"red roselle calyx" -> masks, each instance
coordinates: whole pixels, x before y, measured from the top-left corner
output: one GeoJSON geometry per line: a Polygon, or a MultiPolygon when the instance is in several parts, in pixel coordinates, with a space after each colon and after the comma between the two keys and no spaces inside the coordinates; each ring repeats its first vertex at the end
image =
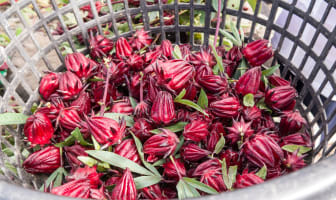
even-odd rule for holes
{"type": "Polygon", "coordinates": [[[71,166],[75,168],[83,164],[82,163],[82,162],[76,158],[79,156],[88,156],[88,154],[84,151],[86,150],[85,148],[81,146],[76,144],[77,145],[69,146],[65,146],[64,148],[64,152],[67,159],[67,160],[71,166]]]}
{"type": "Polygon", "coordinates": [[[24,133],[33,146],[37,145],[38,144],[42,145],[50,143],[50,139],[51,139],[54,133],[54,129],[50,120],[45,113],[37,112],[28,118],[24,127],[24,133]]]}
{"type": "Polygon", "coordinates": [[[186,140],[191,140],[195,142],[199,142],[205,138],[209,134],[208,127],[208,123],[202,120],[195,120],[185,126],[183,134],[186,140]]]}
{"type": "Polygon", "coordinates": [[[306,156],[299,156],[298,154],[298,150],[294,151],[296,152],[290,153],[286,153],[286,156],[283,162],[283,163],[288,169],[288,171],[295,171],[300,169],[306,166],[307,164],[305,163],[303,158],[306,156]]]}
{"type": "Polygon", "coordinates": [[[137,192],[133,178],[131,171],[127,168],[126,169],[122,177],[117,181],[116,185],[113,190],[111,195],[111,199],[116,199],[129,200],[136,200],[137,196],[137,192]]]}
{"type": "Polygon", "coordinates": [[[169,130],[165,129],[161,129],[162,132],[149,138],[144,144],[143,149],[144,154],[149,154],[149,158],[147,160],[151,161],[149,160],[155,156],[164,156],[164,158],[168,157],[170,155],[175,151],[176,147],[179,142],[179,140],[175,133],[174,133],[169,130]]]}
{"type": "Polygon", "coordinates": [[[235,165],[240,166],[241,163],[238,152],[232,150],[232,149],[228,149],[224,151],[219,155],[221,156],[219,156],[222,161],[225,157],[226,165],[229,166],[233,166],[235,165]]]}
{"type": "Polygon", "coordinates": [[[205,49],[203,48],[199,51],[201,52],[194,53],[191,57],[191,62],[196,66],[203,66],[203,65],[207,66],[211,68],[216,64],[215,60],[209,49],[205,49]]]}
{"type": "Polygon", "coordinates": [[[105,189],[106,188],[102,187],[99,189],[90,189],[90,197],[91,199],[104,200],[108,199],[105,193],[104,194],[105,189]]]}
{"type": "Polygon", "coordinates": [[[86,122],[81,125],[90,132],[100,144],[103,144],[109,146],[120,142],[124,134],[125,128],[126,128],[126,124],[124,120],[120,123],[119,123],[112,119],[105,117],[99,117],[96,116],[92,117],[86,117],[86,122]]]}
{"type": "Polygon", "coordinates": [[[153,185],[152,185],[148,187],[143,188],[141,191],[142,197],[145,199],[156,200],[160,200],[167,199],[167,196],[166,198],[161,190],[160,186],[157,184],[153,185]]]}
{"type": "Polygon", "coordinates": [[[121,37],[117,40],[116,45],[116,56],[120,59],[125,59],[133,53],[131,52],[133,52],[131,47],[128,42],[124,37],[121,37]]]}
{"type": "Polygon", "coordinates": [[[115,147],[114,153],[119,154],[119,155],[124,157],[128,159],[134,161],[132,162],[140,163],[140,157],[137,150],[135,143],[133,139],[128,139],[124,140],[119,144],[115,147]]]}
{"type": "Polygon", "coordinates": [[[284,112],[283,117],[282,115],[279,127],[279,130],[282,136],[284,136],[300,131],[302,127],[303,127],[307,124],[306,120],[302,117],[298,111],[294,111],[296,112],[284,112]]]}
{"type": "Polygon", "coordinates": [[[268,76],[268,80],[270,84],[276,87],[279,86],[283,86],[290,85],[290,82],[280,77],[275,75],[270,75],[272,76],[268,76]]]}
{"type": "Polygon", "coordinates": [[[239,65],[240,60],[241,60],[243,55],[242,55],[240,47],[234,46],[225,54],[225,58],[223,60],[223,64],[225,67],[225,72],[229,75],[227,76],[232,77],[234,74],[238,65],[239,65]]]}
{"type": "Polygon", "coordinates": [[[93,33],[91,31],[90,41],[89,39],[90,47],[90,54],[93,59],[101,58],[108,55],[109,53],[113,48],[113,42],[107,38],[101,35],[99,35],[93,36],[93,33]]]}
{"type": "Polygon", "coordinates": [[[85,179],[86,180],[91,184],[91,188],[97,188],[100,182],[100,175],[97,173],[96,168],[97,168],[96,166],[91,168],[92,167],[86,166],[83,168],[77,168],[71,175],[66,177],[67,180],[70,181],[85,179]]]}
{"type": "Polygon", "coordinates": [[[278,86],[267,91],[265,95],[265,102],[267,105],[268,106],[274,110],[278,111],[281,110],[291,110],[292,108],[292,106],[293,102],[295,106],[295,99],[297,96],[296,90],[293,87],[289,86],[278,86]]]}
{"type": "Polygon", "coordinates": [[[172,43],[168,40],[163,40],[161,43],[160,47],[162,54],[163,55],[167,58],[170,58],[172,56],[173,48],[172,43]]]}
{"type": "Polygon", "coordinates": [[[171,158],[174,160],[174,164],[170,158],[164,165],[163,163],[164,173],[163,171],[164,176],[165,176],[174,180],[177,180],[182,177],[186,176],[186,170],[183,161],[180,159],[171,158]]]}
{"type": "Polygon", "coordinates": [[[93,70],[96,68],[97,64],[92,60],[86,57],[81,53],[71,53],[73,54],[68,54],[65,58],[65,65],[68,71],[70,71],[74,73],[80,78],[87,78],[93,75],[93,70]]]}
{"type": "Polygon", "coordinates": [[[59,87],[60,77],[59,79],[59,74],[51,72],[49,72],[41,79],[39,87],[39,92],[42,97],[46,100],[48,100],[50,95],[56,92],[59,87]]]}
{"type": "Polygon", "coordinates": [[[157,95],[153,103],[151,110],[151,116],[154,122],[158,124],[162,124],[161,123],[165,124],[169,124],[175,117],[175,108],[172,95],[168,92],[164,91],[160,91],[157,95]]]}
{"type": "Polygon", "coordinates": [[[28,156],[28,158],[22,163],[23,167],[27,172],[35,174],[40,173],[51,173],[61,166],[61,160],[60,149],[56,147],[52,146],[50,146],[35,152],[28,156]]]}
{"type": "Polygon", "coordinates": [[[282,138],[281,146],[283,146],[289,144],[299,145],[308,147],[312,147],[312,142],[310,137],[309,134],[305,133],[294,133],[292,134],[291,134],[282,138]]]}
{"type": "Polygon", "coordinates": [[[198,81],[199,84],[207,91],[211,93],[220,94],[224,93],[227,91],[228,87],[228,82],[226,78],[216,75],[204,75],[206,76],[202,76],[198,81]]]}
{"type": "Polygon", "coordinates": [[[75,99],[77,94],[79,94],[83,87],[82,83],[78,76],[75,74],[69,71],[66,71],[60,75],[59,89],[58,92],[63,95],[62,96],[64,100],[68,100],[75,99]]]}
{"type": "Polygon", "coordinates": [[[250,93],[254,95],[255,94],[256,94],[259,88],[260,81],[261,77],[261,69],[260,67],[257,67],[250,69],[241,76],[236,84],[235,88],[237,93],[243,96],[250,93]]]}
{"type": "Polygon", "coordinates": [[[240,140],[242,142],[244,142],[246,138],[250,137],[254,132],[253,128],[252,130],[251,127],[251,122],[247,122],[247,123],[242,119],[239,121],[235,121],[234,119],[232,127],[228,127],[229,133],[227,136],[231,141],[233,143],[235,143],[240,140]]]}
{"type": "Polygon", "coordinates": [[[269,168],[273,168],[279,165],[281,161],[284,158],[284,154],[281,148],[270,136],[259,134],[258,133],[255,137],[249,140],[243,144],[242,151],[248,160],[252,163],[261,168],[265,165],[269,168]]]}
{"type": "Polygon", "coordinates": [[[52,194],[54,194],[62,196],[66,196],[76,198],[86,198],[86,199],[90,197],[90,185],[91,187],[89,180],[85,179],[80,179],[78,180],[74,180],[57,187],[54,187],[51,191],[52,194]]]}
{"type": "Polygon", "coordinates": [[[133,37],[131,37],[129,41],[133,49],[139,50],[145,47],[145,46],[149,46],[152,42],[152,38],[148,35],[148,32],[143,29],[140,29],[136,31],[133,37]]]}
{"type": "Polygon", "coordinates": [[[153,129],[152,126],[147,119],[143,118],[139,118],[141,119],[136,120],[132,129],[133,133],[142,141],[144,141],[146,140],[153,135],[153,134],[149,131],[153,129]]]}
{"type": "Polygon", "coordinates": [[[118,102],[114,104],[113,105],[111,109],[111,112],[116,113],[121,113],[127,115],[132,115],[133,113],[133,108],[129,101],[130,100],[125,100],[127,101],[118,102]]]}
{"type": "Polygon", "coordinates": [[[187,145],[182,146],[181,151],[181,155],[184,160],[192,162],[195,162],[200,160],[211,154],[211,152],[207,150],[201,148],[197,145],[192,143],[185,144],[187,145]]]}
{"type": "Polygon", "coordinates": [[[91,101],[89,93],[85,92],[81,92],[76,100],[75,100],[71,103],[71,107],[76,108],[78,113],[83,116],[85,113],[86,115],[89,114],[91,111],[91,101]]]}
{"type": "Polygon", "coordinates": [[[72,107],[70,107],[68,108],[63,109],[60,111],[57,121],[58,119],[59,124],[61,127],[70,131],[74,130],[76,127],[80,127],[80,125],[81,121],[82,121],[80,116],[76,109],[72,107]]]}
{"type": "Polygon", "coordinates": [[[239,111],[241,107],[239,101],[236,97],[226,97],[228,98],[224,98],[221,100],[216,101],[210,104],[210,106],[212,113],[216,116],[225,118],[229,118],[236,117],[239,113],[239,111]]]}
{"type": "Polygon", "coordinates": [[[255,67],[256,66],[260,66],[273,56],[273,52],[272,47],[268,46],[268,40],[259,40],[248,43],[243,49],[242,52],[244,56],[247,60],[251,66],[255,67]]]}
{"type": "Polygon", "coordinates": [[[188,81],[194,76],[194,70],[192,66],[187,62],[183,60],[169,60],[157,65],[157,73],[161,76],[162,82],[166,83],[169,88],[175,90],[175,91],[181,89],[185,84],[188,81]]]}
{"type": "Polygon", "coordinates": [[[243,188],[258,184],[263,183],[264,181],[263,179],[253,173],[249,173],[245,171],[242,175],[238,174],[236,178],[235,188],[243,188]]]}

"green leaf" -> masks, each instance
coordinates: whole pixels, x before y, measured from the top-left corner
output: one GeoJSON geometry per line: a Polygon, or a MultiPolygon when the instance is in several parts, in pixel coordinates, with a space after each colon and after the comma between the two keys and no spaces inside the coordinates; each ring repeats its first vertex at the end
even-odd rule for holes
{"type": "Polygon", "coordinates": [[[222,46],[223,44],[225,46],[225,50],[229,51],[233,46],[233,45],[232,41],[226,38],[223,38],[222,46]]]}
{"type": "Polygon", "coordinates": [[[176,96],[175,100],[183,99],[184,95],[185,97],[186,91],[184,87],[183,90],[176,96]]]}
{"type": "Polygon", "coordinates": [[[154,163],[153,164],[154,167],[161,166],[165,163],[166,163],[166,159],[161,159],[159,160],[154,163]]]}
{"type": "Polygon", "coordinates": [[[90,157],[86,156],[79,156],[76,158],[86,165],[89,165],[87,166],[92,167],[96,165],[97,163],[98,165],[98,161],[90,157]]]}
{"type": "Polygon", "coordinates": [[[133,127],[134,123],[134,121],[133,117],[120,113],[104,113],[104,117],[110,118],[116,121],[121,122],[121,121],[123,118],[126,122],[126,126],[131,127],[133,127]]]}
{"type": "MultiPolygon", "coordinates": [[[[189,123],[187,122],[179,122],[175,124],[170,126],[164,127],[161,129],[166,129],[171,131],[175,133],[178,132],[183,131],[185,126],[189,123]]],[[[158,134],[162,132],[160,129],[153,129],[155,130],[151,130],[150,132],[156,134],[158,134]]]]}
{"type": "Polygon", "coordinates": [[[235,38],[235,37],[228,32],[222,29],[219,29],[219,31],[222,35],[228,39],[236,46],[240,46],[239,40],[238,42],[235,38]]]}
{"type": "Polygon", "coordinates": [[[253,107],[255,104],[254,99],[254,95],[250,93],[246,94],[243,98],[243,102],[244,106],[249,107],[253,107]]]}
{"type": "Polygon", "coordinates": [[[175,59],[184,59],[182,57],[182,53],[179,46],[177,45],[174,46],[173,55],[175,59]]]}
{"type": "Polygon", "coordinates": [[[274,72],[281,66],[278,64],[276,65],[275,65],[267,69],[262,71],[262,76],[269,76],[273,74],[274,74],[274,72]]]}
{"type": "Polygon", "coordinates": [[[184,137],[182,133],[180,137],[179,136],[179,141],[180,141],[177,146],[173,154],[174,155],[179,152],[180,149],[184,143],[184,137]]]}
{"type": "Polygon", "coordinates": [[[155,167],[146,161],[145,160],[143,150],[143,146],[139,138],[136,136],[130,131],[131,134],[135,142],[137,149],[139,155],[141,160],[145,167],[155,174],[155,175],[160,177],[161,175],[155,167]]]}
{"type": "Polygon", "coordinates": [[[17,36],[21,34],[22,32],[22,28],[20,27],[19,26],[16,30],[15,35],[17,36]]]}
{"type": "Polygon", "coordinates": [[[97,150],[87,150],[86,152],[91,156],[102,161],[107,163],[113,166],[123,169],[129,168],[132,172],[144,175],[153,176],[154,174],[145,168],[134,162],[130,160],[112,152],[97,150]]]}
{"type": "Polygon", "coordinates": [[[246,71],[248,68],[247,62],[246,62],[245,58],[242,58],[242,59],[237,69],[236,70],[234,75],[233,78],[238,80],[246,71]]]}
{"type": "Polygon", "coordinates": [[[224,68],[223,64],[222,59],[217,53],[216,49],[212,43],[210,43],[210,45],[212,49],[213,54],[215,57],[217,64],[215,65],[218,65],[218,71],[214,71],[215,74],[218,75],[220,71],[222,73],[224,72],[224,68]]]}
{"type": "Polygon", "coordinates": [[[71,135],[75,136],[74,137],[81,145],[86,146],[91,146],[93,145],[86,141],[85,140],[82,135],[78,127],[77,126],[75,130],[71,132],[71,135]]]}
{"type": "Polygon", "coordinates": [[[182,179],[180,179],[176,187],[177,188],[178,196],[179,199],[183,199],[196,197],[200,197],[200,195],[198,191],[193,187],[187,183],[182,179]]]}
{"type": "Polygon", "coordinates": [[[197,104],[202,108],[204,109],[208,107],[208,99],[206,94],[204,90],[202,89],[201,89],[197,104]]]}
{"type": "Polygon", "coordinates": [[[28,116],[21,113],[3,113],[1,114],[0,115],[0,125],[12,125],[21,124],[25,124],[28,117],[28,116]]]}
{"type": "Polygon", "coordinates": [[[266,103],[264,102],[264,98],[262,98],[262,99],[258,101],[257,106],[259,109],[265,110],[271,113],[272,113],[272,110],[271,109],[267,107],[266,103]]]}
{"type": "Polygon", "coordinates": [[[284,145],[286,146],[282,146],[282,149],[292,153],[296,151],[298,149],[299,149],[298,153],[300,154],[304,154],[312,150],[312,148],[311,147],[307,147],[299,145],[284,145]]]}
{"type": "Polygon", "coordinates": [[[91,138],[93,142],[94,149],[96,150],[100,150],[101,146],[100,145],[96,140],[92,134],[91,137],[91,138]]]}
{"type": "Polygon", "coordinates": [[[104,79],[97,77],[95,77],[90,79],[87,81],[94,82],[104,81],[104,79]]]}
{"type": "Polygon", "coordinates": [[[256,174],[256,175],[265,180],[266,179],[267,171],[267,167],[264,165],[256,174]]]}
{"type": "Polygon", "coordinates": [[[185,99],[175,99],[174,102],[182,104],[187,106],[193,108],[206,116],[209,116],[199,105],[189,100],[185,99]]]}
{"type": "Polygon", "coordinates": [[[213,188],[203,183],[198,181],[194,178],[183,177],[183,180],[190,185],[195,188],[202,191],[207,193],[210,194],[218,194],[218,192],[213,188]]]}
{"type": "Polygon", "coordinates": [[[136,189],[138,189],[138,190],[158,183],[161,181],[161,177],[159,176],[141,176],[139,177],[134,178],[135,186],[136,184],[136,189]]]}
{"type": "Polygon", "coordinates": [[[239,43],[238,47],[239,46],[242,46],[242,43],[239,32],[237,28],[233,22],[233,21],[230,22],[231,30],[235,38],[239,43]]]}
{"type": "MultiPolygon", "coordinates": [[[[212,6],[217,13],[218,11],[218,0],[212,0],[212,6]]],[[[222,0],[221,1],[221,6],[220,11],[224,10],[223,9],[223,4],[224,4],[222,0]]]]}
{"type": "Polygon", "coordinates": [[[44,189],[49,187],[52,182],[54,182],[53,187],[56,187],[61,185],[62,183],[63,176],[66,176],[67,174],[67,173],[64,169],[63,167],[60,167],[52,173],[45,182],[46,183],[42,185],[40,189],[40,191],[44,191],[44,189]]]}
{"type": "Polygon", "coordinates": [[[133,97],[129,97],[130,102],[133,109],[135,109],[136,105],[137,107],[137,102],[136,101],[133,97]]]}
{"type": "Polygon", "coordinates": [[[56,144],[53,146],[60,147],[69,146],[73,144],[74,144],[75,140],[76,140],[74,136],[72,135],[69,136],[62,142],[56,144]]]}
{"type": "Polygon", "coordinates": [[[229,170],[228,172],[226,162],[225,157],[222,162],[222,173],[224,182],[227,188],[227,189],[231,190],[234,183],[235,183],[236,179],[237,170],[237,166],[231,166],[230,165],[229,170]]]}
{"type": "Polygon", "coordinates": [[[253,10],[254,12],[256,8],[256,6],[257,0],[247,0],[247,1],[253,10]]]}
{"type": "Polygon", "coordinates": [[[224,148],[225,144],[225,139],[222,133],[221,136],[221,137],[217,143],[215,147],[214,153],[216,154],[220,153],[220,151],[224,148]]]}

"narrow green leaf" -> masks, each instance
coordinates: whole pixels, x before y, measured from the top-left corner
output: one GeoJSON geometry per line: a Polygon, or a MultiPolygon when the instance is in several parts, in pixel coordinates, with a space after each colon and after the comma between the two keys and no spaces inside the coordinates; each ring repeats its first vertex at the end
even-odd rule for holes
{"type": "Polygon", "coordinates": [[[241,27],[239,27],[240,39],[243,43],[245,39],[245,34],[243,28],[241,27]]]}
{"type": "Polygon", "coordinates": [[[25,124],[28,117],[28,116],[21,113],[3,113],[1,114],[0,115],[0,125],[12,125],[21,124],[25,124]]]}
{"type": "Polygon", "coordinates": [[[132,97],[131,96],[129,97],[130,103],[133,109],[136,109],[134,108],[138,105],[137,104],[136,100],[132,97]]]}
{"type": "Polygon", "coordinates": [[[267,69],[262,71],[262,76],[269,76],[273,74],[274,74],[274,72],[281,66],[278,64],[276,65],[275,65],[267,69]]]}
{"type": "Polygon", "coordinates": [[[244,106],[249,107],[253,107],[255,104],[254,99],[254,95],[250,93],[246,94],[243,98],[243,102],[244,106]]]}
{"type": "Polygon", "coordinates": [[[138,190],[158,183],[161,181],[161,177],[159,176],[141,176],[139,177],[134,178],[135,186],[136,184],[136,189],[138,189],[138,190]]]}
{"type": "Polygon", "coordinates": [[[226,38],[223,38],[223,42],[221,43],[225,46],[225,50],[229,51],[233,46],[233,45],[232,41],[226,38]]]}
{"type": "Polygon", "coordinates": [[[246,62],[245,58],[242,58],[242,59],[237,69],[236,70],[234,75],[233,78],[237,80],[245,73],[248,68],[247,62],[246,62]]]}
{"type": "Polygon", "coordinates": [[[71,132],[71,135],[75,136],[74,137],[81,145],[86,146],[91,146],[93,145],[86,141],[85,140],[82,135],[78,127],[77,126],[75,130],[71,132]]]}
{"type": "Polygon", "coordinates": [[[228,32],[222,29],[219,29],[219,32],[225,37],[230,40],[231,40],[232,43],[236,46],[240,46],[239,40],[238,42],[235,38],[235,37],[228,32]]]}
{"type": "Polygon", "coordinates": [[[182,104],[192,108],[198,111],[206,116],[209,116],[199,105],[189,100],[185,99],[175,99],[174,102],[182,104]]]}
{"type": "Polygon", "coordinates": [[[182,133],[181,136],[179,138],[180,141],[177,146],[173,154],[174,155],[179,152],[180,149],[184,143],[184,137],[182,133]]]}
{"type": "Polygon", "coordinates": [[[124,169],[129,168],[132,172],[144,175],[153,176],[154,174],[145,168],[134,162],[130,160],[112,152],[103,151],[99,150],[87,150],[86,152],[91,156],[102,161],[107,163],[113,166],[118,167],[124,169]]]}
{"type": "Polygon", "coordinates": [[[217,143],[215,147],[214,153],[216,154],[220,153],[223,148],[224,148],[225,144],[225,139],[222,133],[221,136],[221,137],[217,143]]]}
{"type": "Polygon", "coordinates": [[[228,171],[227,167],[225,157],[222,162],[222,173],[224,182],[227,188],[227,189],[231,190],[234,183],[235,183],[236,179],[237,170],[237,166],[230,166],[228,171]]]}
{"type": "Polygon", "coordinates": [[[218,192],[213,188],[203,183],[198,181],[194,178],[183,177],[183,180],[193,187],[197,189],[207,193],[210,194],[218,194],[218,192]]]}
{"type": "Polygon", "coordinates": [[[44,189],[49,187],[52,182],[54,182],[53,187],[57,187],[57,186],[61,185],[62,179],[64,177],[62,176],[67,174],[63,167],[60,167],[54,171],[48,178],[45,182],[45,184],[44,184],[40,187],[40,191],[44,191],[44,189]],[[57,178],[57,182],[56,180],[57,178]]]}
{"type": "Polygon", "coordinates": [[[216,49],[212,43],[210,43],[210,45],[212,49],[213,54],[215,57],[217,63],[218,69],[220,71],[216,71],[215,74],[219,74],[219,72],[223,73],[224,72],[224,68],[222,59],[217,53],[216,49]]]}
{"type": "Polygon", "coordinates": [[[134,121],[133,117],[120,113],[104,113],[104,117],[110,118],[116,121],[121,122],[121,121],[123,118],[126,122],[126,126],[131,127],[134,125],[134,121]]]}
{"type": "Polygon", "coordinates": [[[165,163],[166,163],[166,159],[161,159],[159,160],[154,163],[153,164],[154,167],[161,166],[165,163]]]}
{"type": "Polygon", "coordinates": [[[257,106],[259,109],[265,110],[271,113],[272,113],[272,110],[271,109],[267,107],[266,103],[264,102],[264,98],[262,98],[262,99],[258,101],[257,106]]]}
{"type": "Polygon", "coordinates": [[[256,174],[256,175],[265,180],[266,178],[267,172],[267,168],[265,164],[256,174]]]}
{"type": "Polygon", "coordinates": [[[231,30],[236,40],[237,42],[238,40],[239,45],[237,46],[242,46],[242,43],[239,32],[237,28],[233,22],[232,20],[230,23],[231,30]]]}
{"type": "Polygon", "coordinates": [[[202,108],[204,109],[208,107],[208,99],[206,94],[204,90],[202,89],[201,89],[197,104],[202,108]]]}
{"type": "Polygon", "coordinates": [[[179,46],[177,45],[174,46],[173,55],[175,59],[184,59],[182,57],[182,53],[179,46]]]}
{"type": "Polygon", "coordinates": [[[139,155],[141,160],[145,167],[155,174],[155,175],[160,177],[161,175],[155,167],[146,161],[145,160],[143,150],[143,146],[139,138],[136,136],[131,132],[130,132],[135,142],[137,149],[139,155]]]}
{"type": "MultiPolygon", "coordinates": [[[[212,6],[217,13],[218,11],[218,0],[212,0],[212,6]]],[[[223,2],[222,0],[220,11],[224,10],[223,9],[223,2]]]]}
{"type": "Polygon", "coordinates": [[[76,140],[74,136],[72,135],[69,136],[62,142],[55,144],[56,147],[60,147],[69,146],[73,144],[74,144],[75,140],[76,140]]]}
{"type": "Polygon", "coordinates": [[[88,167],[92,167],[94,166],[98,163],[97,160],[94,159],[90,157],[86,156],[79,156],[76,158],[86,165],[90,166],[88,167]]]}
{"type": "Polygon", "coordinates": [[[256,6],[257,0],[247,0],[247,1],[253,10],[254,12],[256,8],[256,6]]]}
{"type": "Polygon", "coordinates": [[[104,79],[97,77],[95,77],[90,79],[87,81],[94,82],[104,81],[104,79]]]}
{"type": "MultiPolygon", "coordinates": [[[[187,122],[179,122],[175,124],[170,126],[164,127],[161,129],[166,129],[171,131],[175,133],[178,132],[183,131],[185,126],[189,123],[187,122]]],[[[156,134],[162,133],[161,132],[161,130],[159,129],[153,129],[155,130],[151,130],[150,132],[156,134]]]]}
{"type": "Polygon", "coordinates": [[[184,95],[185,97],[186,91],[184,87],[183,90],[176,96],[175,100],[183,99],[184,95]]]}
{"type": "Polygon", "coordinates": [[[96,140],[92,134],[91,137],[91,138],[93,142],[94,148],[96,150],[100,150],[101,146],[100,145],[96,140]]]}
{"type": "Polygon", "coordinates": [[[176,187],[177,188],[178,196],[179,199],[184,199],[189,198],[200,197],[200,195],[198,191],[193,187],[187,183],[182,179],[180,179],[176,187]]]}
{"type": "Polygon", "coordinates": [[[289,145],[291,144],[283,146],[282,145],[282,149],[292,153],[296,151],[298,149],[299,149],[298,153],[300,154],[304,154],[312,150],[312,148],[311,147],[307,147],[299,145],[289,145]]]}
{"type": "Polygon", "coordinates": [[[236,181],[236,178],[238,166],[236,165],[234,166],[230,166],[229,168],[229,172],[228,174],[231,185],[230,190],[236,181]]]}

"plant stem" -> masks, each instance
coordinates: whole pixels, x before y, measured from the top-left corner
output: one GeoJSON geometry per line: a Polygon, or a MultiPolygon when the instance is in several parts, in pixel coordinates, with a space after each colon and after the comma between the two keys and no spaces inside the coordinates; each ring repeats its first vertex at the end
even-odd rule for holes
{"type": "Polygon", "coordinates": [[[110,73],[110,69],[109,65],[105,59],[105,65],[107,69],[107,72],[105,86],[104,91],[103,100],[100,111],[100,116],[103,116],[105,111],[106,105],[106,101],[108,89],[110,76],[111,76],[110,73]]]}
{"type": "Polygon", "coordinates": [[[216,47],[217,43],[218,34],[219,32],[219,28],[221,20],[220,18],[221,14],[221,0],[218,0],[218,4],[217,19],[216,28],[214,40],[214,47],[216,47]]]}
{"type": "Polygon", "coordinates": [[[178,169],[176,164],[172,155],[169,156],[171,157],[169,157],[173,164],[179,177],[179,179],[182,179],[183,178],[178,169]]]}

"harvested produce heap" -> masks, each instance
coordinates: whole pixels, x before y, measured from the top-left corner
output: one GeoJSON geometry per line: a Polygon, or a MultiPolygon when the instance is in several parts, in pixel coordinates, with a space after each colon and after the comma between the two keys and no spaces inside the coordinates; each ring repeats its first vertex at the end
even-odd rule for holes
{"type": "Polygon", "coordinates": [[[114,42],[100,35],[90,36],[90,59],[79,52],[66,55],[65,61],[67,72],[48,72],[41,80],[39,90],[42,99],[40,105],[29,118],[24,128],[24,132],[31,146],[40,149],[29,155],[22,165],[28,173],[39,174],[52,173],[42,186],[43,190],[54,194],[74,197],[98,199],[161,199],[194,197],[228,191],[261,183],[265,180],[280,176],[302,168],[306,165],[303,159],[311,147],[310,137],[306,131],[306,122],[295,108],[297,94],[291,83],[274,74],[278,66],[265,69],[261,66],[274,55],[266,40],[259,40],[229,49],[222,47],[203,48],[197,52],[191,52],[188,45],[173,46],[169,40],[162,41],[160,46],[154,46],[151,38],[145,30],[139,30],[130,38],[120,38],[114,42]]]}

